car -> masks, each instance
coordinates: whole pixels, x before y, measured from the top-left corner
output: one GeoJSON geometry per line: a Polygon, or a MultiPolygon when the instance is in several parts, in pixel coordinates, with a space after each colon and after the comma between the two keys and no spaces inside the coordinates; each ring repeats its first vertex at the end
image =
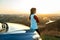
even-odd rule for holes
{"type": "Polygon", "coordinates": [[[40,36],[37,32],[38,31],[29,30],[31,29],[27,26],[21,24],[15,23],[7,23],[3,22],[5,23],[0,23],[0,40],[42,40],[40,36]]]}

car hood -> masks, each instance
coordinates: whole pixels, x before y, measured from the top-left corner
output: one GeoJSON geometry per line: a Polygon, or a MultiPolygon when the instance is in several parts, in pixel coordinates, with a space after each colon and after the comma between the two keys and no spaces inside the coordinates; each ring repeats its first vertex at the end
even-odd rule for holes
{"type": "Polygon", "coordinates": [[[9,28],[8,31],[9,32],[15,31],[18,30],[27,30],[31,29],[27,26],[21,24],[13,23],[7,23],[9,28]]]}

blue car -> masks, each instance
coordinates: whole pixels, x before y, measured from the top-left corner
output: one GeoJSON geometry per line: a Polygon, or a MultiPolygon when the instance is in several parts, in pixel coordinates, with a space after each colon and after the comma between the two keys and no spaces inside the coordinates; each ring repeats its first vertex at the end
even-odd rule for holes
{"type": "Polygon", "coordinates": [[[0,40],[43,40],[39,37],[41,36],[35,31],[33,30],[29,30],[31,29],[27,26],[21,24],[11,23],[0,23],[0,40]]]}

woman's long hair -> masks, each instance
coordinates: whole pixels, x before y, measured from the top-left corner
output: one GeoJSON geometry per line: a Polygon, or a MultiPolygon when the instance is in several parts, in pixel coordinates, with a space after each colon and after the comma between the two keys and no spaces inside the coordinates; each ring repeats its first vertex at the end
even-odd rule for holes
{"type": "Polygon", "coordinates": [[[31,19],[30,16],[35,13],[36,9],[37,8],[31,8],[30,13],[29,19],[31,19]]]}

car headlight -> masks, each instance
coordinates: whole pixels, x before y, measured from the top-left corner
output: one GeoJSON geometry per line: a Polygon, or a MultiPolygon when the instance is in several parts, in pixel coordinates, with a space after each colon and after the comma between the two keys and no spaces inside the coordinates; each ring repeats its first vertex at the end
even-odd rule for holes
{"type": "Polygon", "coordinates": [[[42,40],[39,34],[35,31],[35,33],[34,31],[35,35],[33,37],[34,40],[42,40]]]}
{"type": "Polygon", "coordinates": [[[34,40],[43,40],[40,38],[34,38],[34,40]]]}
{"type": "Polygon", "coordinates": [[[42,40],[40,36],[38,35],[34,35],[33,38],[35,40],[42,40]]]}

